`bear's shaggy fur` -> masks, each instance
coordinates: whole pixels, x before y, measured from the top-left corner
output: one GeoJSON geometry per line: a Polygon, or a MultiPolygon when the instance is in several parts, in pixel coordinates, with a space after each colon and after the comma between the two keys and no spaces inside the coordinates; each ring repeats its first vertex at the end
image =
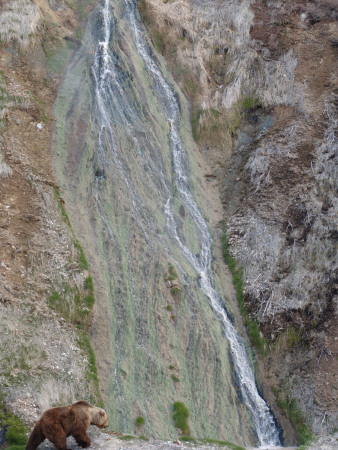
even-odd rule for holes
{"type": "Polygon", "coordinates": [[[82,447],[88,447],[91,443],[90,439],[87,434],[87,430],[90,424],[95,425],[100,428],[104,428],[108,426],[108,418],[106,412],[102,409],[91,405],[85,401],[81,400],[71,405],[60,407],[52,408],[45,411],[35,426],[29,438],[26,448],[26,450],[35,450],[44,439],[49,439],[55,446],[57,450],[67,450],[66,438],[71,435],[75,438],[78,444],[82,447]]]}

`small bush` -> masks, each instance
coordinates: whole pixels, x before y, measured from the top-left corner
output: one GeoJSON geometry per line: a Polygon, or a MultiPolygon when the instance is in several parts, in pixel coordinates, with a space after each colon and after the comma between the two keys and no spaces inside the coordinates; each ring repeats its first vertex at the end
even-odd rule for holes
{"type": "Polygon", "coordinates": [[[145,422],[145,421],[144,417],[140,416],[139,415],[136,419],[135,423],[137,427],[141,427],[145,422]]]}
{"type": "Polygon", "coordinates": [[[171,289],[172,296],[173,294],[174,296],[179,294],[180,292],[180,288],[176,287],[174,287],[172,288],[171,289]]]}
{"type": "Polygon", "coordinates": [[[2,426],[7,428],[6,433],[5,439],[9,446],[10,447],[6,447],[6,450],[24,450],[26,445],[27,441],[26,431],[24,426],[20,419],[15,416],[6,409],[0,397],[0,423],[2,426]]]}
{"type": "Polygon", "coordinates": [[[178,275],[173,264],[169,263],[168,262],[168,267],[169,275],[168,279],[172,281],[176,279],[178,276],[178,275]]]}
{"type": "Polygon", "coordinates": [[[173,406],[174,406],[174,412],[173,416],[174,422],[176,427],[179,428],[184,436],[189,436],[190,434],[190,430],[188,424],[189,412],[184,403],[180,402],[175,402],[173,406]]]}

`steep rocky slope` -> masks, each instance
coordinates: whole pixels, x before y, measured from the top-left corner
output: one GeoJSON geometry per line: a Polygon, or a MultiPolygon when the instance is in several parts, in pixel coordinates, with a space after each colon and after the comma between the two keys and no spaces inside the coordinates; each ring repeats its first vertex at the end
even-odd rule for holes
{"type": "Polygon", "coordinates": [[[52,169],[50,147],[53,118],[52,107],[59,76],[51,68],[63,50],[65,62],[71,51],[63,44],[65,37],[71,36],[80,24],[77,14],[61,2],[31,2],[24,0],[2,2],[0,9],[0,218],[0,343],[0,396],[8,408],[30,424],[39,417],[41,411],[52,405],[68,403],[82,397],[95,402],[100,401],[93,353],[86,333],[92,302],[93,288],[84,254],[70,226],[52,169]]]}
{"type": "MultiPolygon", "coordinates": [[[[51,165],[50,143],[54,117],[52,107],[60,77],[83,36],[82,21],[92,7],[88,2],[65,2],[61,0],[5,1],[0,6],[0,148],[0,235],[1,255],[0,278],[0,385],[6,406],[31,424],[46,407],[82,398],[99,402],[93,356],[84,330],[92,323],[90,334],[98,356],[103,398],[121,391],[109,408],[116,427],[136,432],[135,417],[147,411],[147,431],[160,435],[177,433],[169,416],[172,402],[183,397],[193,414],[192,433],[198,435],[236,436],[240,428],[244,442],[252,438],[245,411],[236,397],[236,387],[227,363],[227,344],[208,306],[197,296],[198,282],[180,259],[172,284],[169,265],[179,257],[143,245],[126,194],[117,180],[115,190],[118,194],[112,207],[104,166],[92,158],[88,120],[90,109],[62,91],[55,111],[66,123],[71,151],[62,162],[70,171],[63,175],[58,159],[58,175],[67,191],[67,210],[72,211],[73,234],[51,165]],[[98,302],[91,317],[93,286],[77,235],[89,254],[98,302]],[[131,264],[129,257],[141,262],[139,268],[131,264]],[[101,200],[110,205],[106,211],[100,208],[101,200]],[[119,299],[110,310],[110,299],[119,299]],[[114,229],[116,241],[108,242],[114,229]],[[150,396],[156,391],[156,406],[150,396]],[[113,380],[106,375],[115,369],[113,380]],[[90,232],[102,240],[92,240],[90,232]]],[[[297,441],[288,419],[296,425],[298,437],[305,440],[310,433],[302,417],[316,434],[333,432],[337,421],[337,278],[337,184],[336,110],[337,12],[334,2],[278,1],[170,1],[140,0],[139,7],[155,46],[165,57],[175,79],[190,100],[192,132],[202,154],[198,154],[190,138],[187,107],[183,99],[184,128],[193,174],[205,179],[193,186],[216,237],[214,249],[216,280],[236,317],[233,289],[228,288],[229,274],[220,259],[220,239],[225,217],[231,250],[244,271],[244,303],[251,318],[260,324],[266,354],[257,365],[263,379],[260,386],[285,431],[286,443],[297,441]],[[221,192],[224,211],[219,204],[217,189],[221,192]]],[[[178,200],[174,208],[182,229],[198,254],[194,228],[178,200]]],[[[153,102],[151,115],[142,110],[158,135],[168,135],[168,125],[158,126],[153,116],[161,116],[150,91],[145,88],[141,99],[153,102]]],[[[134,78],[143,86],[137,71],[140,64],[135,57],[129,75],[124,60],[119,62],[121,81],[130,87],[134,78]]],[[[90,73],[80,71],[72,82],[87,90],[90,73]]],[[[132,46],[122,33],[115,47],[129,56],[132,46]]],[[[86,46],[84,58],[92,62],[94,48],[86,46]]],[[[164,222],[159,213],[153,220],[159,230],[164,222]]],[[[145,190],[142,194],[151,203],[156,201],[145,190]]],[[[149,168],[144,164],[142,177],[146,179],[149,168]]]]}
{"type": "Polygon", "coordinates": [[[333,432],[337,419],[337,327],[337,148],[336,133],[337,123],[337,8],[333,2],[227,1],[186,1],[158,2],[154,0],[141,0],[139,4],[142,16],[152,36],[153,42],[166,58],[175,77],[191,101],[193,132],[202,152],[207,155],[212,164],[212,172],[204,175],[209,179],[216,177],[222,196],[231,252],[243,269],[244,289],[244,304],[251,318],[259,323],[270,351],[260,369],[265,372],[265,385],[272,385],[278,403],[266,392],[280,420],[284,423],[284,413],[293,419],[290,409],[299,407],[314,433],[333,432]]]}

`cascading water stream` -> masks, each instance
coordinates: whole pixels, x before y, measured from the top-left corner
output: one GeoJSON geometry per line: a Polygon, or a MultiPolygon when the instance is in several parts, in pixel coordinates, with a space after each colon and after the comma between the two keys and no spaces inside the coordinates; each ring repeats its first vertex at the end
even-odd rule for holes
{"type": "MultiPolygon", "coordinates": [[[[101,12],[102,28],[96,50],[92,70],[95,88],[95,120],[97,132],[96,157],[102,173],[110,170],[111,176],[120,179],[130,196],[132,212],[138,222],[149,248],[153,248],[152,241],[160,242],[163,249],[166,241],[156,232],[156,227],[151,221],[148,207],[142,200],[129,173],[128,160],[119,150],[118,138],[114,136],[114,125],[122,124],[142,163],[150,166],[153,185],[158,186],[157,195],[160,199],[166,218],[168,234],[176,243],[185,259],[194,269],[198,276],[200,288],[208,299],[220,322],[228,341],[234,373],[238,383],[242,399],[250,411],[259,441],[261,445],[280,445],[278,432],[272,414],[264,401],[258,393],[253,373],[242,338],[238,335],[227,314],[222,297],[215,289],[211,265],[211,254],[212,238],[206,223],[189,188],[189,173],[185,153],[180,135],[180,109],[172,88],[165,79],[159,67],[151,55],[142,30],[136,17],[136,8],[133,0],[125,0],[125,13],[124,18],[137,52],[150,76],[156,97],[161,104],[164,116],[169,126],[169,145],[172,155],[173,176],[177,192],[195,227],[199,242],[199,254],[195,253],[180,235],[178,223],[173,210],[170,183],[165,174],[160,157],[147,158],[143,156],[143,149],[139,143],[140,137],[152,133],[133,110],[132,105],[119,80],[119,69],[114,55],[110,48],[111,35],[114,28],[110,0],[104,0],[101,12]]],[[[96,196],[99,215],[107,228],[110,239],[114,239],[114,233],[109,224],[109,218],[104,208],[104,200],[100,198],[100,189],[96,189],[96,196]]],[[[124,407],[119,382],[118,369],[124,356],[120,353],[119,336],[117,336],[117,364],[114,374],[114,381],[119,398],[120,408],[123,414],[124,407]]],[[[165,248],[166,253],[171,254],[169,250],[165,248]]]]}
{"type": "Polygon", "coordinates": [[[272,415],[264,401],[258,393],[253,373],[249,363],[244,344],[229,319],[225,311],[222,300],[213,287],[213,281],[211,267],[211,248],[212,240],[206,224],[189,189],[188,182],[188,175],[184,162],[184,150],[179,135],[179,108],[174,93],[148,52],[142,33],[136,19],[134,3],[130,0],[126,0],[131,25],[134,32],[135,40],[138,51],[145,63],[148,70],[152,73],[154,80],[167,104],[166,113],[167,119],[170,123],[170,139],[176,183],[182,201],[189,212],[199,231],[201,250],[199,257],[195,256],[182,242],[178,235],[174,218],[170,206],[170,198],[166,201],[165,209],[168,219],[168,226],[178,242],[183,252],[194,267],[200,278],[201,287],[208,298],[217,315],[222,322],[226,336],[229,341],[234,368],[238,378],[241,391],[244,401],[251,411],[259,440],[261,445],[276,445],[280,444],[277,430],[272,415]]]}

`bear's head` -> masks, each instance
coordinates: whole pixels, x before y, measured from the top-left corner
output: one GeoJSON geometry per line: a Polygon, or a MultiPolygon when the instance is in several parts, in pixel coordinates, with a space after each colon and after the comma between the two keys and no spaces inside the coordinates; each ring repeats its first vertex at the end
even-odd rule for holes
{"type": "Polygon", "coordinates": [[[108,427],[108,417],[105,411],[102,409],[98,407],[92,407],[91,414],[91,425],[95,425],[99,428],[104,428],[108,427]]]}

